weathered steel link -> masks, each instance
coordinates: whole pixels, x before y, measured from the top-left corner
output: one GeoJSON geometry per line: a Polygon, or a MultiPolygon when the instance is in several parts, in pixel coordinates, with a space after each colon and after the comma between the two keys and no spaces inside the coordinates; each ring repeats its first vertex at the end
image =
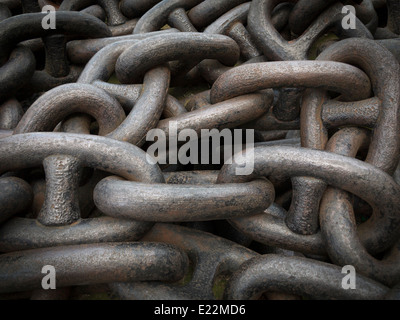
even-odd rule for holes
{"type": "Polygon", "coordinates": [[[137,40],[124,40],[123,41],[119,41],[110,44],[97,52],[85,67],[80,76],[77,82],[90,84],[97,80],[108,81],[109,79],[115,71],[115,64],[120,55],[128,48],[135,44],[137,40]]]}
{"type": "Polygon", "coordinates": [[[274,203],[264,213],[250,217],[237,218],[229,222],[238,230],[249,237],[259,242],[264,244],[307,254],[322,255],[326,255],[325,247],[321,233],[306,236],[297,234],[288,228],[284,220],[288,213],[280,206],[274,203]]]}
{"type": "Polygon", "coordinates": [[[66,53],[66,38],[62,35],[51,35],[43,38],[43,41],[46,52],[46,59],[45,66],[44,70],[50,75],[57,78],[67,76],[69,73],[69,66],[66,53]]]}
{"type": "MultiPolygon", "coordinates": [[[[291,31],[300,36],[309,26],[324,10],[335,2],[335,0],[326,0],[328,1],[314,0],[309,1],[300,0],[296,4],[291,13],[289,22],[291,31]]],[[[373,4],[372,0],[364,0],[362,1],[357,1],[357,4],[352,3],[352,5],[355,5],[356,12],[356,16],[365,24],[373,35],[378,25],[378,17],[373,4]]]]}
{"type": "MultiPolygon", "coordinates": [[[[110,36],[111,33],[103,22],[96,18],[87,14],[72,12],[55,12],[56,30],[42,28],[42,23],[45,13],[29,13],[9,18],[0,23],[0,41],[1,45],[0,56],[0,62],[4,62],[14,44],[24,40],[33,39],[39,37],[43,37],[43,41],[46,53],[45,64],[44,70],[38,72],[46,75],[41,75],[42,80],[38,74],[39,79],[35,79],[34,82],[40,81],[42,87],[35,89],[48,90],[57,85],[57,80],[61,83],[74,82],[77,78],[75,70],[71,70],[67,59],[66,44],[67,41],[65,35],[69,35],[92,37],[99,37],[110,36]]],[[[24,81],[28,81],[30,77],[26,77],[24,81]]]]}
{"type": "Polygon", "coordinates": [[[12,97],[17,91],[17,90],[25,85],[33,75],[35,68],[36,62],[33,54],[30,49],[23,46],[17,46],[11,53],[9,58],[7,62],[0,67],[0,101],[2,101],[8,97],[12,97]]]}
{"type": "Polygon", "coordinates": [[[127,118],[122,122],[120,126],[107,136],[121,141],[126,141],[139,146],[143,145],[145,142],[147,132],[155,127],[161,116],[167,97],[167,92],[169,87],[170,73],[167,66],[155,68],[147,72],[144,78],[142,89],[142,93],[136,102],[135,106],[129,114],[127,118]]]}
{"type": "Polygon", "coordinates": [[[388,17],[388,28],[393,32],[399,35],[400,33],[400,20],[399,16],[400,10],[400,6],[398,2],[394,0],[387,0],[388,12],[389,12],[388,17]]]}
{"type": "MultiPolygon", "coordinates": [[[[383,261],[379,261],[369,255],[356,237],[356,228],[355,219],[351,218],[352,211],[351,206],[346,206],[349,202],[349,197],[344,191],[331,188],[328,188],[323,197],[321,204],[320,218],[322,231],[326,239],[329,239],[327,246],[328,252],[333,261],[339,265],[345,265],[350,264],[356,267],[359,272],[388,285],[393,285],[399,282],[400,276],[400,257],[398,243],[391,251],[390,256],[385,258],[383,261]],[[336,234],[336,229],[331,227],[338,222],[341,226],[340,234],[336,234]],[[347,240],[351,237],[351,241],[347,240]]],[[[358,149],[364,141],[366,137],[364,132],[359,129],[343,129],[332,137],[327,146],[327,150],[342,154],[348,154],[355,157],[358,149]]]]}
{"type": "Polygon", "coordinates": [[[2,138],[10,136],[13,134],[13,130],[4,130],[0,129],[0,137],[2,138]]]}
{"type": "Polygon", "coordinates": [[[0,149],[0,173],[30,167],[40,166],[42,160],[51,155],[56,154],[66,154],[74,156],[81,160],[82,165],[109,172],[129,180],[135,180],[152,183],[164,181],[160,168],[156,165],[150,164],[146,159],[146,153],[137,147],[127,143],[96,136],[74,134],[52,133],[31,133],[27,134],[20,134],[7,138],[1,140],[0,149]],[[29,157],[22,156],[29,155],[29,157]]]}
{"type": "Polygon", "coordinates": [[[178,29],[183,32],[197,32],[197,30],[191,22],[186,12],[183,8],[177,8],[168,16],[168,20],[167,21],[170,26],[178,29]]]}
{"type": "Polygon", "coordinates": [[[77,11],[82,9],[95,3],[95,0],[63,0],[61,4],[60,3],[59,11],[77,11]]]}
{"type": "Polygon", "coordinates": [[[0,3],[0,21],[4,20],[12,16],[10,9],[4,4],[2,3],[0,3]]]}
{"type": "Polygon", "coordinates": [[[20,218],[16,217],[0,225],[0,252],[12,252],[16,251],[57,246],[111,242],[134,241],[139,240],[151,227],[152,223],[137,222],[133,220],[116,219],[109,217],[104,217],[81,219],[73,224],[55,228],[40,224],[34,219],[20,218]]]}
{"type": "MultiPolygon", "coordinates": [[[[1,149],[2,158],[0,172],[22,168],[39,166],[42,159],[49,159],[49,164],[54,166],[54,161],[62,161],[78,159],[81,165],[95,168],[119,175],[127,179],[136,179],[151,182],[162,182],[164,179],[158,167],[147,163],[145,153],[134,146],[113,140],[97,137],[90,138],[86,135],[46,133],[42,134],[34,133],[32,134],[18,135],[2,140],[1,149]],[[97,155],[93,154],[90,147],[96,145],[97,155]],[[31,155],[23,162],[20,154],[31,155]],[[56,154],[71,155],[69,159],[64,156],[51,156],[56,154]],[[120,162],[112,164],[117,154],[120,162]],[[85,155],[84,148],[89,153],[85,155]]],[[[72,180],[77,168],[70,169],[64,163],[61,167],[55,162],[54,172],[48,171],[50,175],[46,193],[46,201],[40,213],[38,223],[42,222],[46,225],[68,225],[79,219],[80,213],[77,205],[76,185],[72,180]],[[64,204],[73,205],[68,212],[64,204]],[[63,177],[62,172],[70,170],[69,174],[63,177]],[[72,188],[66,193],[68,186],[72,188]],[[65,179],[60,185],[60,179],[65,179]]],[[[59,238],[59,244],[66,244],[87,243],[87,234],[79,233],[92,225],[97,238],[96,242],[112,241],[140,236],[151,227],[151,224],[134,222],[133,225],[124,223],[120,224],[118,222],[97,220],[93,222],[89,221],[66,227],[64,237],[59,238]],[[133,227],[137,228],[136,232],[129,235],[125,230],[133,227]],[[107,226],[111,229],[107,232],[97,233],[107,226]]],[[[20,236],[16,230],[23,230],[24,223],[29,225],[29,221],[22,220],[13,225],[16,221],[10,220],[12,233],[6,231],[11,227],[5,226],[6,230],[1,241],[5,248],[0,250],[10,250],[6,248],[35,248],[49,245],[47,238],[42,236],[63,233],[44,226],[30,229],[29,237],[25,231],[20,236]]]]}
{"type": "Polygon", "coordinates": [[[167,243],[178,247],[185,252],[194,264],[194,268],[193,275],[190,281],[182,286],[174,286],[163,283],[159,284],[154,282],[147,282],[128,284],[112,284],[112,287],[117,294],[125,299],[152,299],[161,300],[165,298],[174,300],[179,299],[215,299],[215,295],[213,292],[213,286],[218,274],[234,272],[244,262],[258,255],[257,253],[244,247],[222,238],[217,237],[207,233],[179,226],[175,226],[170,224],[156,224],[148,234],[142,239],[145,241],[167,243]]]}
{"type": "Polygon", "coordinates": [[[0,299],[60,300],[89,298],[149,300],[280,299],[400,299],[400,37],[400,9],[399,0],[77,0],[0,0],[0,299]],[[45,290],[43,266],[55,267],[56,290],[45,290]],[[48,5],[55,7],[54,12],[39,12],[48,5]]]}
{"type": "Polygon", "coordinates": [[[48,226],[59,226],[71,224],[78,220],[80,217],[79,204],[79,199],[77,196],[77,191],[79,175],[78,169],[80,164],[78,159],[72,156],[62,155],[53,155],[43,159],[43,164],[46,175],[46,195],[44,203],[37,219],[42,224],[48,226]],[[64,195],[60,202],[60,195],[64,195]]]}
{"type": "Polygon", "coordinates": [[[193,7],[202,2],[204,0],[164,0],[155,5],[142,16],[135,27],[134,32],[135,34],[151,32],[152,31],[157,31],[163,27],[167,23],[169,15],[177,9],[182,8],[188,10],[193,7]]]}
{"type": "MultiPolygon", "coordinates": [[[[165,66],[159,65],[158,67],[146,72],[140,96],[135,100],[126,95],[122,94],[126,100],[126,104],[134,105],[126,119],[112,132],[107,135],[111,138],[128,142],[140,146],[144,144],[145,137],[148,130],[153,129],[159,120],[164,108],[165,103],[167,99],[167,91],[169,87],[170,79],[170,70],[165,66]]],[[[97,53],[86,67],[77,81],[81,83],[92,83],[98,79],[107,81],[113,72],[115,64],[120,55],[132,46],[136,42],[129,40],[114,43],[104,48],[97,53]]]]}
{"type": "Polygon", "coordinates": [[[105,214],[115,217],[130,218],[142,221],[173,222],[202,221],[233,218],[239,215],[251,215],[270,207],[275,195],[273,185],[268,181],[257,180],[253,182],[238,184],[195,186],[184,185],[144,184],[115,180],[110,178],[100,182],[94,191],[94,197],[96,205],[105,214]],[[145,197],[133,196],[144,193],[145,197]],[[122,197],[123,201],[118,201],[122,197]]]}
{"type": "Polygon", "coordinates": [[[68,1],[64,0],[61,4],[58,10],[61,11],[81,11],[79,12],[92,15],[107,23],[112,36],[118,36],[127,35],[132,33],[137,23],[138,19],[133,19],[129,20],[127,16],[121,11],[119,0],[113,0],[109,1],[101,0],[78,1],[74,0],[72,1],[68,1]]]}
{"type": "MultiPolygon", "coordinates": [[[[80,12],[95,16],[96,17],[101,20],[104,21],[106,20],[106,14],[104,10],[101,6],[97,5],[92,5],[80,11],[80,12]]],[[[113,26],[110,26],[110,30],[112,31],[112,30],[111,27],[113,26]]],[[[113,33],[114,36],[114,33],[112,32],[113,33]]]]}
{"type": "MultiPolygon", "coordinates": [[[[241,57],[248,61],[244,63],[261,62],[255,59],[262,59],[262,53],[254,43],[253,39],[247,30],[244,25],[247,24],[247,18],[251,3],[247,2],[236,7],[220,17],[206,28],[205,28],[204,33],[215,33],[228,35],[238,43],[241,51],[241,57]]],[[[213,84],[219,76],[227,70],[227,67],[222,65],[218,65],[218,62],[211,60],[204,60],[199,66],[202,73],[209,83],[213,84]],[[217,73],[215,76],[210,78],[209,72],[217,73]]],[[[272,22],[275,28],[282,29],[284,25],[280,25],[285,19],[285,15],[287,10],[287,6],[278,6],[273,13],[272,22]]]]}
{"type": "Polygon", "coordinates": [[[266,94],[253,94],[243,95],[236,98],[223,101],[219,103],[203,105],[202,108],[171,118],[161,120],[158,124],[157,128],[163,130],[168,138],[169,137],[170,125],[171,121],[176,123],[177,134],[186,129],[191,129],[200,134],[202,129],[210,129],[215,128],[221,130],[227,128],[233,128],[246,123],[259,117],[265,113],[270,107],[273,99],[271,91],[266,94]]]}
{"type": "MultiPolygon", "coordinates": [[[[258,57],[262,54],[254,44],[252,39],[246,28],[244,26],[247,22],[248,11],[250,7],[250,3],[244,3],[227,12],[206,28],[205,27],[204,33],[228,35],[237,42],[240,48],[241,57],[247,60],[258,57]]],[[[199,66],[203,76],[207,78],[208,68],[219,69],[225,72],[226,66],[220,65],[218,67],[217,62],[210,60],[204,60],[199,66]]],[[[212,84],[214,81],[207,80],[212,84]]]]}
{"type": "Polygon", "coordinates": [[[112,35],[104,23],[98,19],[89,15],[75,12],[56,12],[56,29],[43,29],[41,23],[46,13],[34,13],[15,16],[0,22],[0,43],[1,47],[0,56],[0,60],[3,64],[15,44],[21,41],[55,34],[73,34],[81,36],[94,37],[103,37],[112,35]]]}
{"type": "Polygon", "coordinates": [[[133,31],[136,26],[138,19],[133,19],[128,21],[123,24],[115,26],[109,26],[109,28],[112,34],[112,36],[119,36],[128,35],[132,34],[133,31]]]}
{"type": "Polygon", "coordinates": [[[307,32],[302,35],[297,39],[289,42],[283,38],[273,26],[271,20],[271,16],[273,8],[284,0],[253,0],[250,9],[248,19],[249,22],[248,27],[249,31],[253,36],[256,42],[263,52],[266,57],[272,60],[302,60],[307,59],[309,50],[312,45],[323,33],[327,28],[338,25],[337,29],[344,35],[351,37],[360,37],[373,38],[368,29],[358,19],[356,29],[352,29],[346,30],[342,29],[340,25],[343,18],[342,9],[343,6],[338,3],[325,10],[313,23],[307,30],[307,32]]]}
{"type": "Polygon", "coordinates": [[[387,172],[393,173],[398,163],[399,159],[400,142],[399,135],[399,112],[398,108],[400,101],[400,65],[388,51],[372,41],[363,39],[353,39],[351,40],[344,40],[330,47],[317,58],[320,60],[333,60],[357,65],[369,75],[375,96],[379,98],[382,102],[381,110],[379,120],[375,126],[369,154],[366,161],[387,172]],[[390,68],[384,71],[382,69],[383,66],[390,68]],[[348,52],[352,52],[349,56],[348,52]]]}
{"type": "Polygon", "coordinates": [[[193,33],[172,33],[165,36],[157,36],[146,39],[136,44],[134,44],[120,55],[116,64],[116,74],[121,83],[134,83],[140,79],[144,72],[156,64],[160,64],[178,59],[184,59],[189,57],[193,59],[191,63],[193,67],[200,61],[206,58],[211,59],[217,59],[229,66],[233,66],[237,61],[239,57],[239,49],[235,41],[228,37],[220,35],[213,35],[193,33]]]}
{"type": "Polygon", "coordinates": [[[337,0],[327,0],[323,1],[319,0],[298,0],[290,14],[289,23],[290,27],[292,31],[296,34],[301,35],[311,24],[318,16],[325,9],[337,0]]]}
{"type": "Polygon", "coordinates": [[[235,171],[239,165],[234,162],[230,165],[224,165],[218,178],[218,183],[228,183],[249,181],[260,176],[268,177],[272,175],[304,176],[317,178],[323,180],[329,185],[348,191],[368,202],[374,208],[380,208],[374,215],[374,219],[370,219],[358,227],[358,231],[362,242],[372,254],[390,248],[398,239],[398,230],[400,220],[391,208],[396,207],[396,196],[399,191],[399,185],[386,173],[371,165],[355,159],[322,151],[312,150],[304,148],[282,147],[256,147],[254,151],[254,173],[248,176],[236,176],[235,171]]]}
{"type": "Polygon", "coordinates": [[[358,287],[354,290],[344,290],[341,286],[343,275],[340,268],[334,265],[300,257],[287,257],[275,255],[265,255],[260,257],[254,258],[243,264],[240,268],[233,276],[228,285],[225,298],[238,300],[249,299],[254,299],[260,296],[264,291],[282,291],[293,294],[304,295],[311,298],[320,299],[354,299],[365,300],[382,299],[384,295],[388,293],[389,288],[364,276],[358,275],[356,281],[358,287]],[[313,269],[313,274],[308,271],[313,269]]]}
{"type": "Polygon", "coordinates": [[[385,259],[379,260],[370,255],[360,242],[356,235],[355,228],[355,222],[351,217],[352,209],[346,194],[339,190],[328,188],[321,202],[321,222],[323,222],[322,231],[326,239],[329,239],[328,252],[330,256],[337,265],[347,265],[351,263],[359,272],[390,286],[392,286],[398,282],[400,278],[400,269],[399,265],[400,261],[399,244],[396,244],[385,259]],[[335,229],[332,229],[332,225],[340,223],[341,227],[340,234],[337,234],[335,229]]]}
{"type": "Polygon", "coordinates": [[[400,38],[396,38],[392,39],[376,40],[378,41],[376,42],[382,45],[392,53],[396,58],[399,63],[400,63],[400,47],[399,49],[400,38]]]}
{"type": "Polygon", "coordinates": [[[118,101],[102,90],[91,85],[77,84],[68,84],[52,89],[40,97],[27,111],[15,129],[15,134],[39,131],[52,131],[60,121],[69,115],[74,113],[81,112],[88,113],[98,121],[100,129],[99,134],[105,135],[116,129],[119,124],[125,119],[125,114],[118,101]]]}
{"type": "Polygon", "coordinates": [[[0,178],[0,200],[0,223],[2,223],[15,214],[20,213],[27,209],[31,204],[33,199],[33,195],[32,190],[28,183],[21,179],[16,177],[7,177],[5,178],[0,178]]]}
{"type": "Polygon", "coordinates": [[[376,31],[379,23],[378,16],[372,2],[372,0],[363,0],[360,4],[356,6],[356,14],[359,18],[371,32],[373,35],[376,31]]]}
{"type": "Polygon", "coordinates": [[[376,97],[365,100],[353,102],[346,102],[331,100],[324,103],[321,117],[326,128],[329,129],[333,127],[337,127],[349,125],[354,125],[371,128],[375,126],[378,120],[379,114],[381,107],[381,100],[376,97]]]}
{"type": "Polygon", "coordinates": [[[162,1],[160,0],[122,0],[120,3],[120,9],[122,13],[126,16],[130,18],[134,18],[142,16],[145,12],[152,8],[155,5],[160,2],[162,1]]]}
{"type": "MultiPolygon", "coordinates": [[[[169,106],[172,100],[167,98],[167,92],[169,85],[170,77],[170,73],[168,68],[160,66],[146,73],[145,77],[144,84],[140,89],[140,96],[136,96],[134,92],[130,92],[126,95],[119,86],[113,86],[111,95],[121,98],[125,108],[129,109],[129,114],[125,120],[112,132],[108,136],[115,139],[130,142],[136,145],[143,145],[147,131],[153,128],[157,123],[165,106],[165,101],[169,100],[169,106]]],[[[116,62],[121,53],[136,42],[127,40],[114,43],[99,51],[86,67],[77,81],[81,83],[90,83],[94,82],[98,79],[107,81],[114,71],[116,62]]],[[[107,89],[111,90],[109,84],[107,89]]],[[[74,121],[79,123],[79,119],[74,121]]]]}
{"type": "Polygon", "coordinates": [[[3,223],[0,227],[0,252],[10,252],[40,248],[96,243],[130,241],[138,241],[151,228],[152,223],[137,222],[133,220],[116,219],[107,217],[81,219],[73,224],[55,228],[43,225],[39,223],[34,219],[20,218],[17,217],[3,223]]]}
{"type": "Polygon", "coordinates": [[[62,287],[73,285],[131,281],[159,280],[178,281],[184,274],[188,265],[188,258],[184,253],[171,245],[151,243],[124,243],[98,244],[27,250],[5,254],[0,256],[0,273],[2,286],[0,288],[0,293],[23,291],[41,288],[42,273],[40,273],[43,263],[54,266],[57,271],[57,286],[62,287]]]}
{"type": "MultiPolygon", "coordinates": [[[[339,91],[349,100],[357,100],[370,97],[370,83],[366,76],[359,70],[347,65],[319,65],[318,62],[305,61],[293,62],[272,62],[253,64],[239,67],[227,72],[218,79],[213,85],[210,96],[212,102],[232,97],[236,95],[273,87],[298,87],[300,86],[311,87],[335,84],[340,83],[344,88],[338,88],[329,87],[330,90],[339,91]],[[339,67],[343,72],[340,77],[340,82],[330,78],[333,74],[339,75],[339,67]],[[357,89],[352,92],[344,92],[343,89],[355,89],[354,84],[358,80],[361,85],[356,85],[357,89]],[[306,65],[316,63],[312,69],[315,74],[309,72],[310,68],[306,65]],[[319,72],[330,75],[321,79],[319,72]],[[250,78],[247,74],[258,75],[250,78]],[[335,73],[329,71],[330,68],[335,69],[335,73]],[[321,81],[328,81],[325,83],[321,81]]],[[[319,207],[319,202],[314,201],[322,196],[323,190],[320,182],[317,189],[315,181],[310,182],[303,179],[299,179],[295,177],[292,181],[294,190],[292,205],[287,218],[287,222],[290,229],[296,232],[304,234],[311,234],[316,232],[318,227],[318,220],[315,214],[319,207]]],[[[305,106],[302,111],[304,113],[305,106]]],[[[309,109],[310,103],[307,106],[309,109]]]]}
{"type": "Polygon", "coordinates": [[[272,106],[267,113],[257,119],[246,124],[244,127],[262,131],[277,130],[298,130],[300,127],[300,123],[299,119],[292,121],[282,121],[277,119],[273,111],[274,108],[272,106]]]}
{"type": "Polygon", "coordinates": [[[78,0],[66,1],[64,0],[61,4],[58,11],[78,11],[85,12],[85,8],[87,13],[91,12],[87,10],[92,6],[97,3],[99,7],[103,9],[105,13],[108,26],[117,26],[123,24],[127,21],[127,18],[123,15],[119,9],[119,4],[117,0],[103,1],[105,0],[94,0],[76,1],[78,0]]]}
{"type": "Polygon", "coordinates": [[[80,66],[71,65],[69,68],[69,74],[64,77],[55,77],[43,70],[36,70],[33,75],[25,86],[18,91],[23,100],[27,96],[31,96],[38,93],[47,91],[53,88],[60,86],[64,84],[71,83],[75,82],[78,78],[82,70],[80,66]]]}
{"type": "MultiPolygon", "coordinates": [[[[374,127],[374,133],[366,161],[387,172],[392,174],[399,160],[399,143],[398,134],[399,130],[398,111],[400,90],[399,65],[391,54],[372,41],[363,39],[351,39],[342,41],[333,45],[322,53],[317,60],[332,60],[354,64],[360,66],[370,77],[374,93],[382,102],[381,110],[379,114],[379,120],[374,127]],[[380,61],[385,66],[389,65],[392,71],[381,74],[381,67],[375,61],[380,61]],[[376,81],[378,76],[380,81],[376,81]]],[[[294,192],[297,196],[297,208],[292,209],[288,218],[288,224],[292,230],[302,233],[311,234],[317,231],[318,225],[318,210],[323,188],[322,182],[311,179],[300,178],[295,180],[301,185],[295,188],[294,192]]],[[[321,150],[325,149],[327,138],[327,132],[322,123],[321,116],[322,105],[326,99],[325,94],[319,90],[308,90],[304,95],[301,115],[302,127],[302,146],[321,150]]]]}
{"type": "MultiPolygon", "coordinates": [[[[95,86],[104,90],[116,98],[124,109],[126,113],[130,112],[134,107],[140,96],[142,92],[143,86],[141,85],[121,85],[111,84],[107,82],[101,81],[94,81],[92,84],[95,86]]],[[[184,106],[177,99],[170,95],[167,95],[165,106],[163,113],[164,118],[169,118],[173,117],[178,116],[187,112],[184,106]]]]}
{"type": "Polygon", "coordinates": [[[167,184],[189,184],[193,185],[212,184],[216,183],[219,171],[190,171],[188,172],[165,172],[164,175],[167,184]]]}
{"type": "Polygon", "coordinates": [[[102,0],[97,0],[97,3],[102,7],[103,7],[106,13],[107,23],[108,25],[113,26],[124,24],[127,20],[127,18],[123,16],[119,9],[119,1],[117,0],[106,0],[108,1],[102,0]]]}
{"type": "Polygon", "coordinates": [[[231,9],[244,3],[247,0],[219,0],[217,1],[207,0],[202,2],[190,10],[189,15],[188,15],[190,19],[195,26],[199,28],[203,28],[209,25],[219,17],[231,9]]]}
{"type": "Polygon", "coordinates": [[[324,61],[290,61],[286,62],[270,62],[244,65],[235,68],[223,74],[213,85],[210,95],[211,103],[217,103],[241,95],[269,88],[292,87],[323,87],[329,90],[342,93],[347,99],[354,100],[364,99],[369,97],[371,88],[369,79],[361,70],[346,64],[324,61]]]}
{"type": "Polygon", "coordinates": [[[68,42],[67,47],[68,55],[72,63],[81,64],[88,63],[95,54],[102,49],[107,46],[113,43],[121,41],[130,40],[135,40],[139,41],[148,37],[172,32],[177,32],[178,30],[170,28],[166,30],[149,33],[133,35],[117,36],[110,37],[97,39],[79,40],[75,40],[68,42]]]}
{"type": "Polygon", "coordinates": [[[24,112],[20,103],[15,99],[13,98],[6,101],[2,104],[0,106],[0,129],[6,130],[10,129],[10,130],[15,128],[18,124],[22,117],[24,113],[24,112]]]}

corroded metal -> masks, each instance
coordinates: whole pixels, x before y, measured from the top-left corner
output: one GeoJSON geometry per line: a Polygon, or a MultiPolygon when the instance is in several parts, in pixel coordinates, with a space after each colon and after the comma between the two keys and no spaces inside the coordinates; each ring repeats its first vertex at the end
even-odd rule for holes
{"type": "Polygon", "coordinates": [[[0,6],[0,299],[64,300],[77,298],[78,291],[120,299],[170,300],[257,299],[400,299],[400,116],[400,77],[399,2],[395,0],[288,0],[110,0],[2,0],[0,6]],[[44,290],[44,267],[55,267],[57,289],[44,290]],[[41,25],[48,13],[39,11],[47,5],[55,7],[56,30],[41,25]],[[355,17],[348,15],[346,5],[355,6],[355,17]],[[355,288],[347,290],[345,280],[355,281],[355,288]],[[355,29],[344,25],[354,19],[355,29]]]}

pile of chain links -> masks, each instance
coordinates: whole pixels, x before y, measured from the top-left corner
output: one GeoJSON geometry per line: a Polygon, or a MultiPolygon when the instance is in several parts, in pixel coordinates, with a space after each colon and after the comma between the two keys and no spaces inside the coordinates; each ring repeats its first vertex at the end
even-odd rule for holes
{"type": "Polygon", "coordinates": [[[83,299],[87,298],[130,299],[394,299],[400,297],[400,119],[400,4],[398,0],[250,0],[54,0],[0,0],[0,299],[83,299]],[[218,165],[176,164],[150,164],[146,157],[148,131],[158,127],[168,136],[172,121],[178,130],[227,129],[255,130],[254,173],[246,176],[236,175],[237,162],[218,165]],[[56,290],[42,289],[43,267],[47,265],[56,269],[56,290]],[[343,266],[354,266],[356,273],[356,288],[343,288],[343,266]],[[345,4],[356,8],[356,28],[344,29],[345,4]],[[48,13],[40,12],[45,4],[54,6],[56,29],[42,27],[48,13]]]}

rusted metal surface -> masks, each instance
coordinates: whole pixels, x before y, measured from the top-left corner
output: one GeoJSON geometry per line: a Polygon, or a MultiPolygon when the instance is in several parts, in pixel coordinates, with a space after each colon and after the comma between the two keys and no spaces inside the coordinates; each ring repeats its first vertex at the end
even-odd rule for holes
{"type": "Polygon", "coordinates": [[[248,17],[249,23],[249,31],[253,36],[258,46],[262,49],[265,56],[272,60],[298,60],[307,59],[309,50],[317,38],[322,35],[325,30],[331,27],[336,27],[338,35],[354,37],[363,37],[372,38],[372,35],[362,22],[357,19],[357,24],[356,29],[345,30],[340,26],[344,15],[340,12],[344,6],[338,3],[333,5],[316,18],[306,32],[293,41],[288,41],[281,36],[278,31],[274,28],[271,20],[272,10],[280,3],[285,2],[282,0],[257,0],[252,2],[248,17]]]}
{"type": "Polygon", "coordinates": [[[217,59],[229,66],[233,66],[237,61],[239,57],[239,48],[235,41],[226,36],[218,35],[191,33],[173,33],[163,36],[156,36],[145,40],[133,45],[121,54],[116,64],[116,74],[121,83],[136,83],[150,66],[154,66],[178,59],[192,59],[193,67],[200,61],[204,59],[217,59]],[[169,52],[165,47],[173,49],[169,52]]]}
{"type": "Polygon", "coordinates": [[[42,274],[34,271],[41,270],[44,261],[49,265],[54,266],[60,275],[58,282],[59,287],[74,285],[144,280],[175,281],[181,278],[187,269],[188,259],[183,252],[169,245],[152,243],[142,243],[116,242],[116,243],[58,247],[20,251],[2,255],[0,261],[0,272],[2,283],[0,292],[6,292],[25,291],[35,289],[40,289],[42,274]]]}
{"type": "Polygon", "coordinates": [[[317,299],[354,299],[367,300],[382,299],[385,294],[389,291],[387,287],[366,277],[360,276],[357,278],[358,288],[352,292],[337,289],[342,279],[341,268],[333,265],[309,259],[294,257],[288,257],[273,255],[266,255],[259,258],[254,258],[243,264],[238,272],[233,275],[226,292],[226,298],[241,300],[256,298],[263,292],[277,290],[277,291],[284,290],[293,294],[297,294],[317,299]],[[308,272],[311,268],[312,273],[308,272]]]}
{"type": "Polygon", "coordinates": [[[15,134],[42,131],[52,131],[58,123],[70,114],[84,112],[88,113],[98,121],[100,128],[100,135],[106,135],[112,131],[124,120],[125,116],[124,111],[116,99],[111,97],[102,90],[90,85],[78,84],[67,84],[53,89],[40,97],[29,109],[24,115],[15,130],[15,134]]]}
{"type": "Polygon", "coordinates": [[[121,41],[130,40],[135,40],[139,41],[152,36],[178,31],[175,29],[168,29],[163,31],[157,31],[150,33],[140,34],[134,35],[116,36],[105,38],[96,39],[78,40],[69,41],[67,47],[68,52],[68,56],[73,64],[84,64],[88,63],[91,58],[99,51],[105,47],[113,43],[121,41]]]}
{"type": "Polygon", "coordinates": [[[1,90],[0,97],[3,100],[8,97],[12,97],[17,91],[19,89],[25,85],[33,75],[35,68],[35,59],[31,51],[23,46],[17,46],[11,53],[7,62],[0,67],[0,86],[1,90]]]}
{"type": "Polygon", "coordinates": [[[106,293],[108,298],[145,300],[264,299],[399,299],[400,269],[400,6],[397,0],[348,0],[344,1],[300,0],[111,0],[5,0],[0,2],[0,299],[64,300],[77,298],[76,292],[106,293]],[[55,267],[57,288],[49,291],[43,285],[43,266],[55,267]],[[47,13],[40,10],[47,5],[54,6],[55,29],[42,27],[47,13]],[[355,7],[354,28],[345,28],[345,4],[355,7]],[[345,288],[346,268],[353,267],[355,288],[345,288]],[[165,147],[150,155],[153,142],[165,147]],[[153,160],[165,154],[166,162],[153,160]]]}
{"type": "Polygon", "coordinates": [[[3,103],[0,107],[0,128],[3,130],[10,130],[15,128],[18,124],[22,117],[24,113],[24,112],[21,105],[18,100],[14,99],[16,98],[11,98],[3,103]]]}
{"type": "Polygon", "coordinates": [[[166,243],[177,246],[187,254],[190,260],[194,265],[193,275],[189,282],[181,286],[177,286],[165,284],[150,283],[118,284],[113,284],[112,287],[121,298],[126,299],[155,299],[159,300],[166,299],[214,299],[215,295],[213,291],[214,281],[218,274],[234,272],[243,262],[259,254],[253,251],[228,240],[200,231],[178,226],[162,224],[156,224],[148,234],[143,239],[145,242],[150,241],[166,243]]]}
{"type": "Polygon", "coordinates": [[[163,184],[157,185],[147,185],[115,180],[104,180],[96,186],[94,193],[95,201],[98,208],[108,215],[115,217],[131,218],[136,220],[168,222],[179,221],[183,222],[190,221],[202,221],[232,218],[238,215],[251,215],[258,212],[271,204],[274,197],[274,188],[268,181],[257,180],[250,183],[236,184],[207,186],[167,185],[163,184]],[[140,192],[150,195],[143,198],[138,196],[133,198],[130,196],[140,192]],[[125,199],[123,202],[118,201],[119,197],[125,199]]]}
{"type": "Polygon", "coordinates": [[[1,201],[0,210],[1,213],[0,218],[0,222],[4,222],[10,217],[18,213],[25,211],[31,204],[33,199],[33,195],[32,190],[28,183],[21,179],[16,177],[7,177],[3,178],[0,178],[1,201]]]}

